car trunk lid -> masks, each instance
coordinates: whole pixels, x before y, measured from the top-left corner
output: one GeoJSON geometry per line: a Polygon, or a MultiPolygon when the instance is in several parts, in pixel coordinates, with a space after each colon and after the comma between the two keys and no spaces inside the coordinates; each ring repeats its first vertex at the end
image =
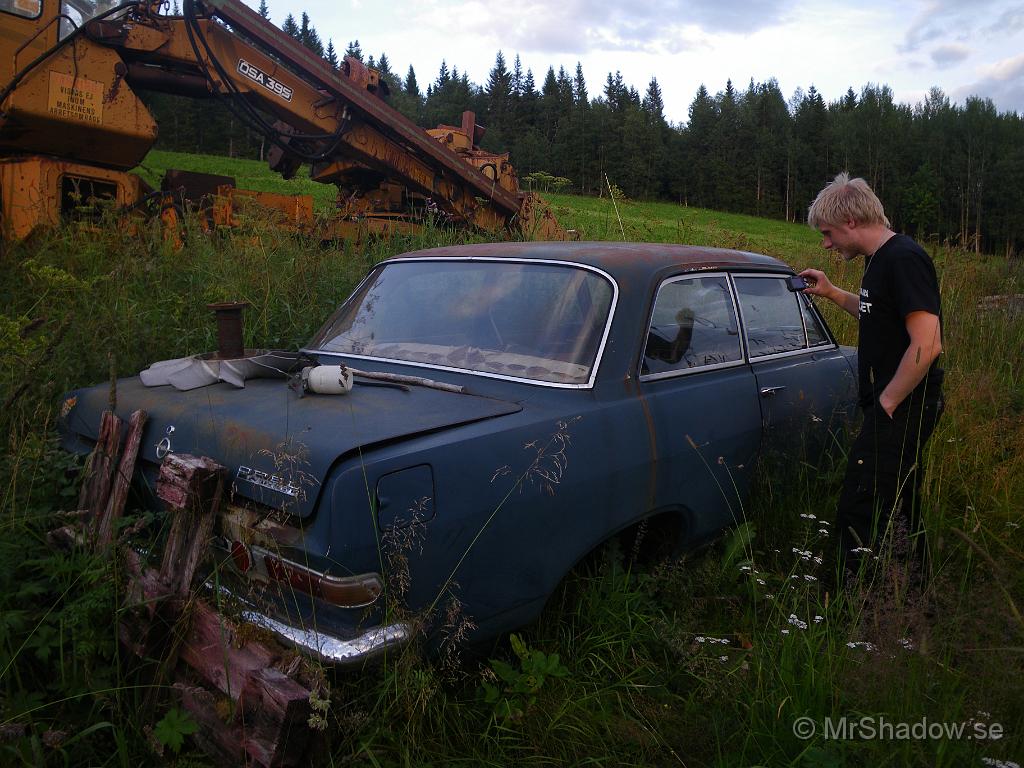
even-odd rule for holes
{"type": "MultiPolygon", "coordinates": [[[[147,387],[137,377],[117,381],[117,414],[124,418],[139,407],[150,414],[139,453],[142,461],[158,464],[167,451],[208,456],[227,467],[234,494],[305,518],[313,513],[322,486],[333,464],[341,457],[356,450],[520,411],[519,403],[416,386],[410,387],[358,385],[347,395],[299,395],[280,380],[248,380],[243,390],[221,383],[185,392],[169,387],[147,387]]],[[[68,402],[74,402],[64,419],[62,430],[95,442],[103,409],[108,408],[109,386],[98,386],[69,393],[68,402]]]]}

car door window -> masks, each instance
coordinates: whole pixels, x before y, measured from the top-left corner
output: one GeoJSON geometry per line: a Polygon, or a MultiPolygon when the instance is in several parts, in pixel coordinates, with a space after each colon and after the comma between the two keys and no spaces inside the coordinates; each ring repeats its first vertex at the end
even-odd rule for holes
{"type": "Polygon", "coordinates": [[[831,341],[824,328],[823,323],[812,307],[810,298],[805,294],[799,294],[799,303],[801,310],[807,335],[808,346],[813,347],[831,344],[831,341]]]}
{"type": "Polygon", "coordinates": [[[735,283],[744,324],[750,359],[769,355],[797,351],[807,347],[807,341],[797,295],[787,289],[783,277],[735,277],[735,283]]]}
{"type": "Polygon", "coordinates": [[[671,279],[662,284],[657,295],[647,338],[641,372],[645,375],[670,373],[726,364],[742,360],[742,354],[735,311],[727,280],[722,274],[671,279]]]}

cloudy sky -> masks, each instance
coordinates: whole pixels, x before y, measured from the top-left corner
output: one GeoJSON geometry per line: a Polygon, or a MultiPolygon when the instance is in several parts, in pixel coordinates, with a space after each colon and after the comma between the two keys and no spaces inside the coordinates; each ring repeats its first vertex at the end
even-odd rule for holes
{"type": "Polygon", "coordinates": [[[860,0],[846,3],[805,0],[615,0],[389,0],[306,0],[304,7],[268,0],[272,20],[279,25],[287,13],[306,10],[325,43],[330,37],[340,53],[350,40],[358,39],[365,56],[386,53],[394,70],[402,74],[413,64],[422,91],[434,79],[443,60],[482,85],[500,48],[510,65],[517,53],[540,87],[549,65],[572,72],[581,61],[591,97],[599,95],[609,72],[621,71],[625,82],[643,92],[652,76],[658,77],[669,121],[686,121],[688,108],[701,82],[713,93],[723,89],[729,77],[739,89],[775,76],[788,99],[796,89],[814,85],[828,101],[871,82],[889,84],[899,102],[916,104],[932,86],[939,86],[958,104],[971,94],[991,98],[1000,111],[1024,112],[1024,0],[860,0]]]}

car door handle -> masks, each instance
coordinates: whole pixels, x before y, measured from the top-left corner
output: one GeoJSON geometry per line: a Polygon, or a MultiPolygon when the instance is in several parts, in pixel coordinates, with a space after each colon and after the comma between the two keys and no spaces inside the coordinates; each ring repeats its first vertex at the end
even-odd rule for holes
{"type": "Polygon", "coordinates": [[[786,389],[786,386],[780,386],[764,387],[760,389],[760,393],[762,397],[768,397],[773,396],[777,393],[781,391],[786,389]]]}

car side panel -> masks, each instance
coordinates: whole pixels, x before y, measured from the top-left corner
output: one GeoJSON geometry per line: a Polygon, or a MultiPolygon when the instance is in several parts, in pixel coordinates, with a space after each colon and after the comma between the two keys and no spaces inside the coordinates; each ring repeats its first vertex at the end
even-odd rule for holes
{"type": "Polygon", "coordinates": [[[722,528],[741,521],[742,503],[748,483],[749,474],[761,443],[761,418],[754,375],[748,365],[739,365],[729,368],[690,373],[672,378],[644,381],[642,388],[654,420],[657,448],[657,507],[680,507],[688,511],[688,538],[697,543],[722,528]]]}

